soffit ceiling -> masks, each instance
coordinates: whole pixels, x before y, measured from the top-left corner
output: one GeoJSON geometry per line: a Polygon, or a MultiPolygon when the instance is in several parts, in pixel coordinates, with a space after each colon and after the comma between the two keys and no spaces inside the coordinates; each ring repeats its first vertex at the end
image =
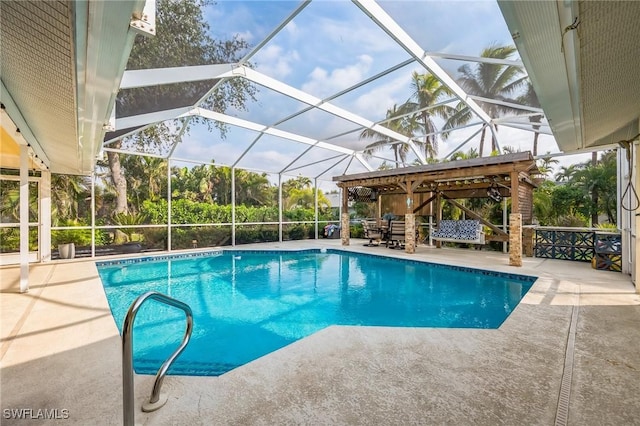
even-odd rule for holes
{"type": "Polygon", "coordinates": [[[34,1],[0,1],[0,62],[1,96],[3,109],[22,136],[17,142],[29,144],[29,153],[40,167],[56,173],[87,174],[91,172],[104,134],[103,126],[107,123],[134,36],[129,27],[132,15],[141,11],[145,1],[129,1],[112,2],[34,1]]]}
{"type": "Polygon", "coordinates": [[[68,2],[1,2],[0,7],[0,38],[2,42],[0,68],[3,87],[2,100],[4,106],[10,110],[12,102],[16,109],[28,122],[28,130],[21,124],[16,125],[22,133],[31,132],[33,137],[38,140],[45,140],[58,148],[45,154],[44,150],[39,149],[39,155],[54,163],[63,158],[76,158],[76,145],[77,135],[75,82],[73,42],[73,17],[72,4],[68,2]]]}
{"type": "Polygon", "coordinates": [[[566,152],[616,145],[618,141],[631,139],[638,134],[638,122],[640,115],[640,80],[637,73],[640,68],[640,38],[638,34],[638,18],[640,14],[640,1],[559,1],[539,2],[498,0],[499,5],[522,58],[560,149],[566,152]]]}

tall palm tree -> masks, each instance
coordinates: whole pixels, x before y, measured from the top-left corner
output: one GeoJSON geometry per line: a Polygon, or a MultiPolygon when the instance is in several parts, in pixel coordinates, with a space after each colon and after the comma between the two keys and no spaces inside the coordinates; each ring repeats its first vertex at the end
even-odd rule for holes
{"type": "MultiPolygon", "coordinates": [[[[534,107],[539,108],[541,107],[539,100],[531,82],[527,80],[526,87],[526,91],[524,95],[518,97],[517,102],[534,107]]],[[[532,153],[535,157],[537,153],[539,135],[540,123],[542,119],[542,115],[531,115],[528,120],[532,123],[532,127],[534,131],[534,136],[532,148],[532,153]]]]}
{"type": "Polygon", "coordinates": [[[591,204],[589,208],[591,215],[591,225],[594,226],[599,223],[599,212],[603,211],[607,214],[608,218],[611,223],[615,223],[616,189],[616,160],[614,151],[610,151],[602,155],[602,159],[598,161],[596,152],[596,162],[590,161],[582,163],[583,167],[579,168],[573,175],[572,181],[582,188],[590,196],[591,204]]]}
{"type": "Polygon", "coordinates": [[[147,179],[146,183],[148,195],[148,199],[155,201],[161,197],[163,190],[167,189],[166,180],[168,162],[165,159],[156,157],[143,157],[142,159],[147,179]]]}
{"type": "Polygon", "coordinates": [[[235,176],[236,205],[245,205],[260,206],[268,204],[270,193],[270,185],[266,173],[258,173],[236,169],[235,176]]]}
{"type": "MultiPolygon", "coordinates": [[[[526,77],[521,76],[522,70],[516,66],[479,62],[473,68],[467,64],[458,69],[460,76],[458,82],[467,93],[490,99],[516,103],[516,100],[510,97],[526,82],[526,77]]],[[[445,124],[444,129],[451,130],[470,121],[474,115],[466,104],[460,102],[457,106],[455,112],[449,118],[445,124]]],[[[491,45],[482,51],[481,56],[486,58],[503,59],[510,59],[516,52],[515,46],[501,46],[491,45]]],[[[514,112],[513,108],[492,103],[477,101],[481,108],[491,117],[496,117],[508,112],[514,112]]],[[[479,151],[479,155],[483,156],[486,127],[482,130],[479,151]]],[[[492,137],[492,151],[496,151],[496,140],[492,137]]]]}
{"type": "Polygon", "coordinates": [[[312,182],[310,178],[301,176],[297,177],[286,181],[282,184],[284,193],[294,189],[302,189],[311,187],[312,182]]]}
{"type": "MultiPolygon", "coordinates": [[[[375,153],[390,147],[394,154],[396,168],[401,164],[404,166],[406,164],[409,147],[406,143],[395,140],[386,135],[382,134],[371,129],[364,129],[360,135],[360,139],[373,139],[374,142],[366,146],[363,152],[366,157],[370,157],[375,153]]],[[[410,119],[405,116],[406,112],[402,106],[394,105],[392,108],[388,109],[386,114],[387,122],[386,127],[396,132],[410,137],[412,136],[410,119]]]]}
{"type": "Polygon", "coordinates": [[[542,175],[546,178],[547,178],[552,171],[554,166],[558,164],[560,162],[556,159],[550,156],[546,157],[544,157],[540,159],[539,163],[537,165],[538,169],[542,175]]]}
{"type": "Polygon", "coordinates": [[[81,201],[89,195],[89,189],[91,185],[90,178],[83,176],[56,174],[51,174],[52,201],[52,215],[54,223],[67,220],[76,220],[80,218],[80,207],[81,201]]]}
{"type": "Polygon", "coordinates": [[[438,140],[437,135],[430,135],[438,130],[432,118],[433,114],[445,119],[452,113],[453,108],[447,105],[442,105],[427,109],[426,108],[434,106],[445,96],[451,96],[453,93],[449,87],[443,84],[433,75],[429,73],[421,74],[413,71],[411,85],[413,93],[402,109],[408,111],[416,111],[414,121],[416,125],[420,127],[425,137],[423,144],[425,157],[433,159],[438,155],[438,140]]]}
{"type": "Polygon", "coordinates": [[[570,182],[574,178],[576,174],[582,166],[577,164],[572,164],[567,166],[561,166],[559,171],[555,175],[556,181],[561,182],[570,182]]]}

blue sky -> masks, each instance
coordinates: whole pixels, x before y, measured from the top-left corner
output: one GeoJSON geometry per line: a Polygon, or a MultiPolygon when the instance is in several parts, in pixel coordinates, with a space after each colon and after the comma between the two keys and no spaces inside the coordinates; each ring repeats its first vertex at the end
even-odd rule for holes
{"type": "MultiPolygon", "coordinates": [[[[332,95],[407,59],[409,55],[381,30],[352,2],[314,0],[251,60],[257,70],[287,84],[321,98],[332,95]]],[[[482,49],[492,44],[505,45],[513,43],[496,1],[455,1],[380,1],[381,7],[426,51],[479,56],[482,49]]],[[[297,7],[298,2],[280,1],[227,1],[222,0],[205,11],[214,38],[225,39],[238,35],[253,45],[260,42],[297,7]]],[[[413,70],[424,72],[423,68],[413,63],[357,90],[335,99],[332,103],[374,121],[383,119],[388,108],[406,101],[410,95],[410,74],[413,70]]],[[[188,136],[189,144],[182,144],[176,153],[178,157],[199,159],[214,158],[218,164],[228,164],[253,142],[257,135],[245,130],[232,128],[226,140],[197,127],[188,136]]],[[[263,136],[256,144],[249,155],[239,165],[260,170],[277,170],[287,165],[304,150],[306,146],[263,136]]],[[[259,88],[258,102],[248,105],[248,111],[227,111],[233,115],[265,125],[271,125],[288,115],[303,109],[306,105],[264,88],[259,88]]],[[[323,138],[356,128],[354,124],[321,111],[304,114],[277,127],[306,136],[323,138]]],[[[502,145],[509,145],[525,150],[530,149],[534,134],[501,126],[499,130],[502,145]]],[[[456,131],[447,141],[440,141],[440,157],[448,153],[473,133],[477,128],[456,131]]],[[[331,141],[346,147],[359,149],[368,143],[359,139],[357,132],[331,141]]],[[[552,137],[541,134],[538,153],[557,152],[557,147],[552,137]]],[[[455,78],[457,69],[466,62],[437,59],[438,64],[455,78]]],[[[329,157],[336,154],[314,150],[296,164],[300,165],[329,157]]],[[[326,169],[332,162],[328,161],[303,171],[313,174],[326,169]]],[[[465,151],[479,144],[475,141],[463,147],[465,151]]],[[[349,174],[363,169],[349,169],[349,174]]],[[[337,174],[332,170],[326,177],[337,174]]]]}

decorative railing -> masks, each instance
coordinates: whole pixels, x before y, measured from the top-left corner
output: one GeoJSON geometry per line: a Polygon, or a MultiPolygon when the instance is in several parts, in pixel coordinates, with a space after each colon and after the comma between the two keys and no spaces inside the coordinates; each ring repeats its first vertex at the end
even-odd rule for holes
{"type": "Polygon", "coordinates": [[[622,250],[621,237],[620,233],[602,231],[598,229],[546,227],[536,227],[535,231],[534,248],[535,257],[574,261],[593,262],[595,269],[621,271],[622,260],[621,256],[622,250]]]}

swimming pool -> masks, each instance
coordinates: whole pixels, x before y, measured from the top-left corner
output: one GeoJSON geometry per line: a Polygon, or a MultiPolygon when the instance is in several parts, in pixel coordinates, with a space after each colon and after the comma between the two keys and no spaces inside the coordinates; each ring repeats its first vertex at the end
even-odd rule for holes
{"type": "MultiPolygon", "coordinates": [[[[122,333],[122,322],[131,303],[142,293],[153,290],[163,293],[189,304],[193,310],[194,324],[191,342],[170,369],[170,374],[197,375],[220,375],[331,325],[415,327],[498,328],[535,282],[535,277],[500,273],[334,250],[272,251],[248,251],[223,250],[213,253],[197,253],[96,263],[115,320],[122,333]]],[[[184,332],[185,322],[183,312],[150,300],[139,310],[134,328],[134,368],[137,373],[154,374],[162,363],[179,344],[184,332]]]]}

